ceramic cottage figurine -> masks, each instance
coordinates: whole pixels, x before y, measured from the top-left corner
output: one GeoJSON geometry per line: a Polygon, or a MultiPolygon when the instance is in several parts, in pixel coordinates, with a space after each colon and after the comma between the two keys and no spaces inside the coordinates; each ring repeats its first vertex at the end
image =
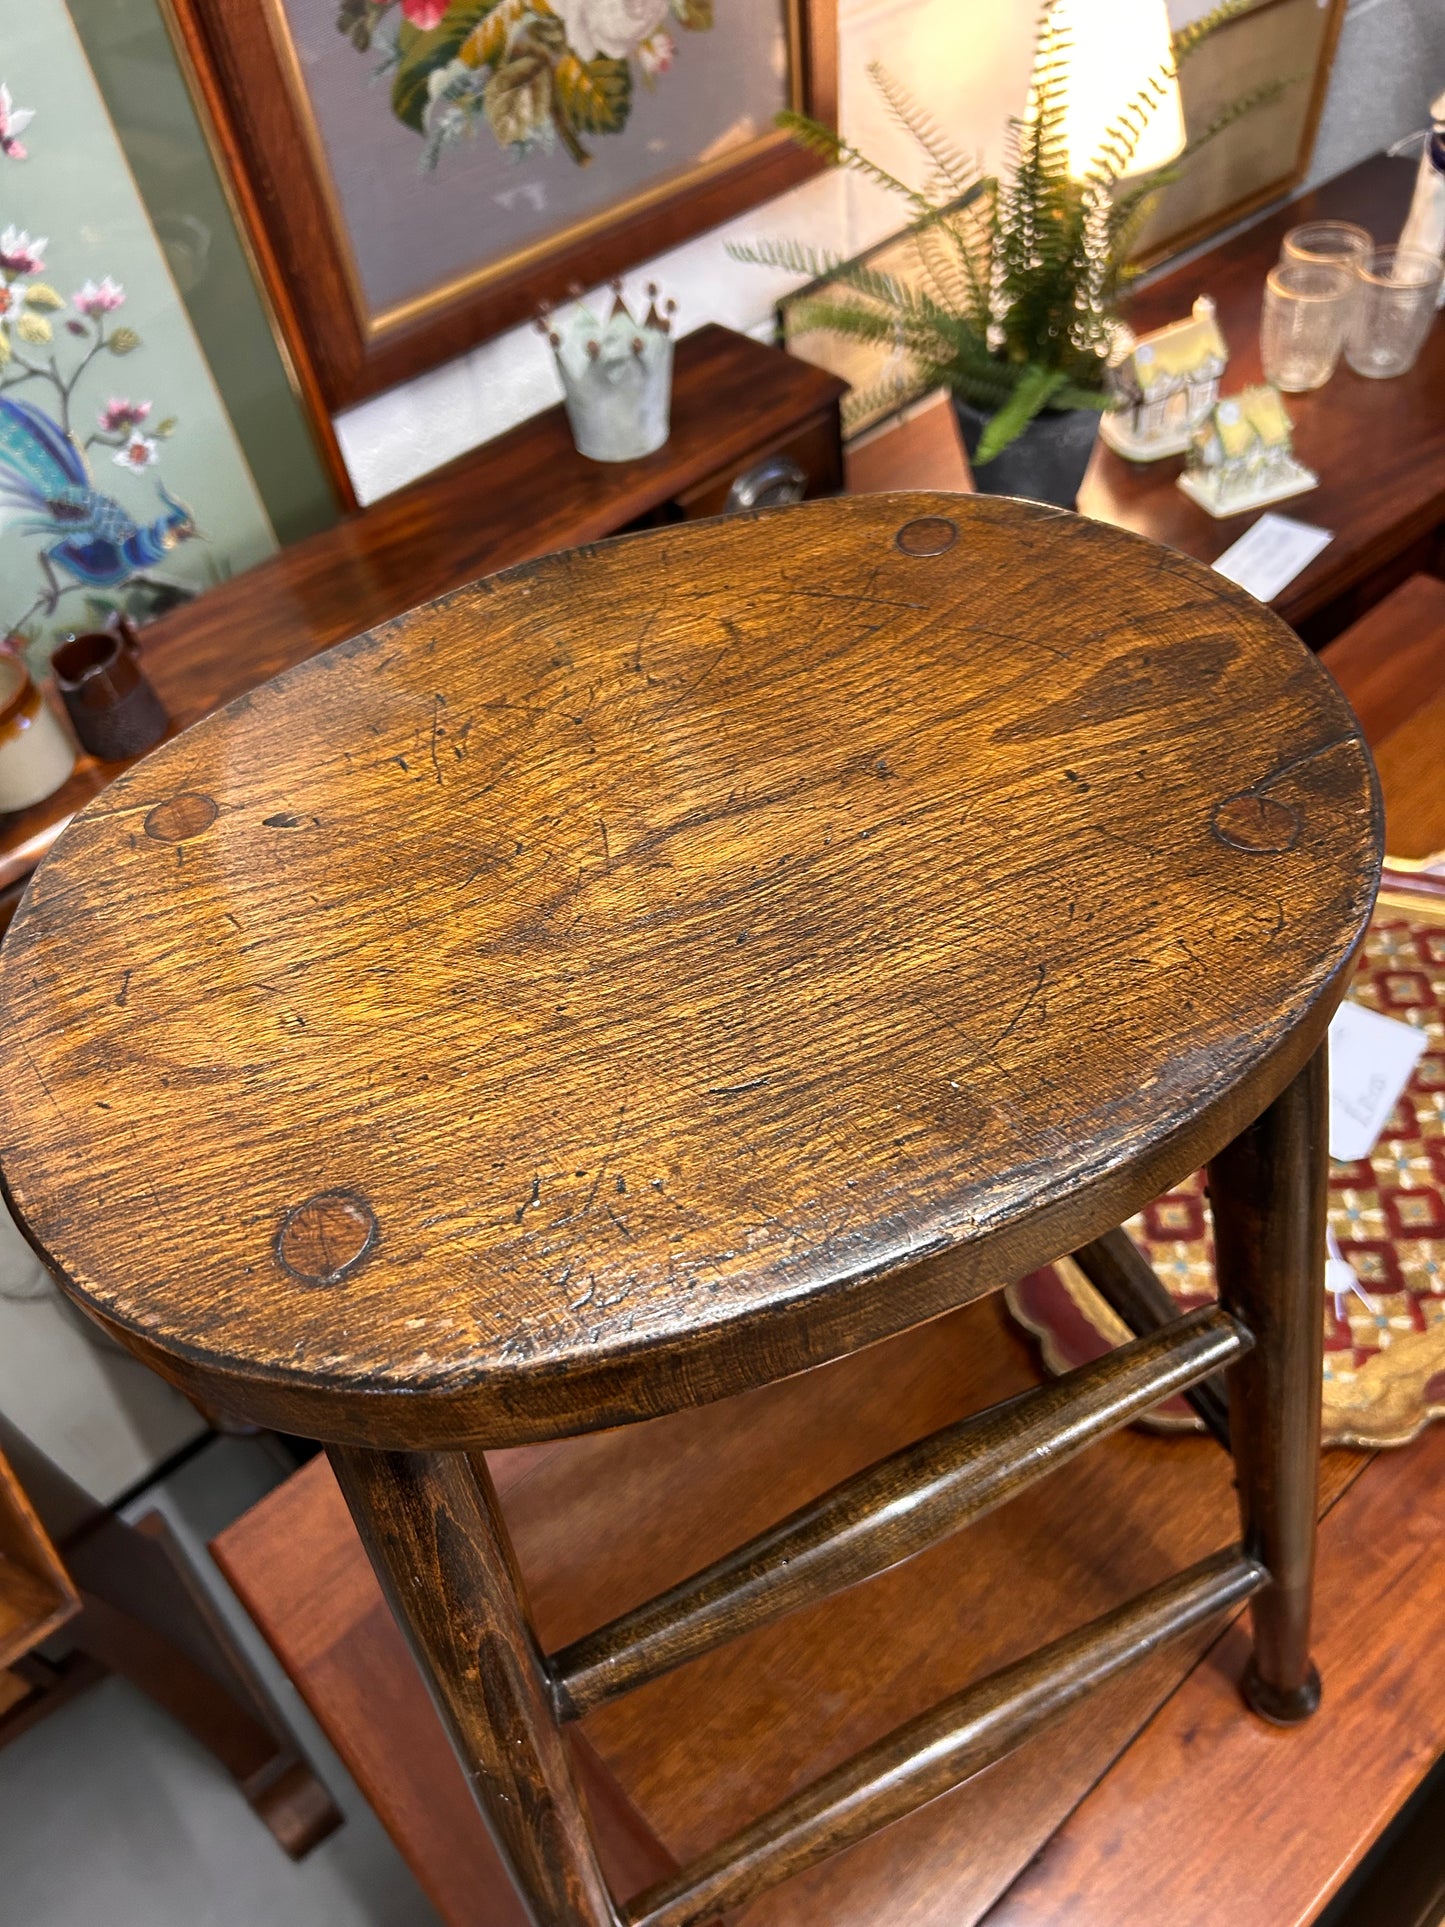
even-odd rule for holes
{"type": "Polygon", "coordinates": [[[1189,441],[1186,471],[1179,477],[1178,486],[1210,514],[1219,518],[1259,507],[1317,487],[1319,478],[1293,456],[1291,422],[1276,388],[1262,383],[1216,403],[1205,420],[1196,426],[1189,441]]]}
{"type": "Polygon", "coordinates": [[[538,325],[551,344],[563,385],[569,421],[577,450],[590,459],[607,462],[625,461],[651,454],[668,440],[673,353],[672,320],[677,304],[669,299],[659,308],[657,284],[647,283],[648,310],[643,322],[635,320],[624,299],[620,280],[611,284],[614,304],[604,325],[581,302],[566,319],[544,315],[538,325]]]}
{"type": "Polygon", "coordinates": [[[1211,298],[1203,295],[1194,302],[1192,315],[1136,339],[1130,335],[1108,364],[1105,381],[1112,401],[1101,422],[1101,436],[1115,451],[1131,460],[1150,461],[1186,451],[1192,431],[1214,405],[1229,356],[1211,298]]]}

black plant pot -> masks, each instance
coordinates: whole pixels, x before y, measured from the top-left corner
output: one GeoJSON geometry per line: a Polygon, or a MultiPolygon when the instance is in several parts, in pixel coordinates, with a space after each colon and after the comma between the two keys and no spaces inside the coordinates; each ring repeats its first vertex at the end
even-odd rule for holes
{"type": "MultiPolygon", "coordinates": [[[[1020,435],[988,463],[973,469],[974,479],[978,491],[1025,498],[1072,510],[1092,452],[1100,420],[1099,412],[1089,408],[1055,412],[1046,411],[1032,420],[1020,435]]],[[[952,399],[971,463],[988,417],[956,394],[952,399]]]]}

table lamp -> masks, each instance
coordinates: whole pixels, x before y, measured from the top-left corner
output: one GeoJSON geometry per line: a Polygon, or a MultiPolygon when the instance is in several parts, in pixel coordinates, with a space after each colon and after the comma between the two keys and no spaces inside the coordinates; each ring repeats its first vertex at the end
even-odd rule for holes
{"type": "Polygon", "coordinates": [[[1041,58],[1064,62],[1067,108],[1064,127],[1071,175],[1082,180],[1100,157],[1105,141],[1134,103],[1146,97],[1152,104],[1125,173],[1135,177],[1166,165],[1184,150],[1186,136],[1165,0],[1056,0],[1041,47],[1041,58]]]}

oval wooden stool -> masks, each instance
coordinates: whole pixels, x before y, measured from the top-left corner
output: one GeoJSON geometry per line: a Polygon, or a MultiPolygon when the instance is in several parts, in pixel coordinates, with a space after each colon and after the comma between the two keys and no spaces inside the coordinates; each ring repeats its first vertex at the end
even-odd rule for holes
{"type": "Polygon", "coordinates": [[[1224,580],[1182,557],[1091,521],[1003,499],[884,495],[816,504],[627,538],[508,572],[330,650],[193,728],[115,782],[79,816],[38,872],[4,949],[3,1175],[18,1214],[75,1299],[135,1353],[224,1413],[323,1439],[519,1887],[544,1927],[677,1927],[709,1919],[950,1788],[1161,1641],[1252,1594],[1255,1707],[1278,1720],[1304,1716],[1318,1697],[1308,1653],[1321,1373],[1326,1029],[1370,913],[1381,821],[1369,755],[1340,693],[1281,622],[1224,580]],[[569,1771],[564,1723],[743,1631],[910,1556],[1181,1387],[1235,1450],[1242,1542],[912,1721],[625,1906],[607,1893],[569,1771]],[[979,1296],[1071,1250],[1139,1335],[1104,1361],[911,1445],[643,1607],[548,1656],[538,1651],[482,1453],[706,1402],[836,1357],[979,1296]],[[1115,1226],[1203,1160],[1210,1163],[1222,1304],[1174,1321],[1164,1290],[1115,1226]]]}

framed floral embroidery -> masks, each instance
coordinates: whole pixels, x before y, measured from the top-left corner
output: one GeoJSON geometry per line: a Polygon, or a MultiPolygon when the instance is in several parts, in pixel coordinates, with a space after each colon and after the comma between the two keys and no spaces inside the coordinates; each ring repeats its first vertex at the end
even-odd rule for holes
{"type": "Polygon", "coordinates": [[[227,149],[253,241],[281,310],[295,317],[296,347],[330,406],[339,409],[522,321],[578,283],[592,285],[780,193],[821,165],[774,127],[777,110],[792,105],[831,123],[836,119],[836,0],[168,0],[227,149]]]}

